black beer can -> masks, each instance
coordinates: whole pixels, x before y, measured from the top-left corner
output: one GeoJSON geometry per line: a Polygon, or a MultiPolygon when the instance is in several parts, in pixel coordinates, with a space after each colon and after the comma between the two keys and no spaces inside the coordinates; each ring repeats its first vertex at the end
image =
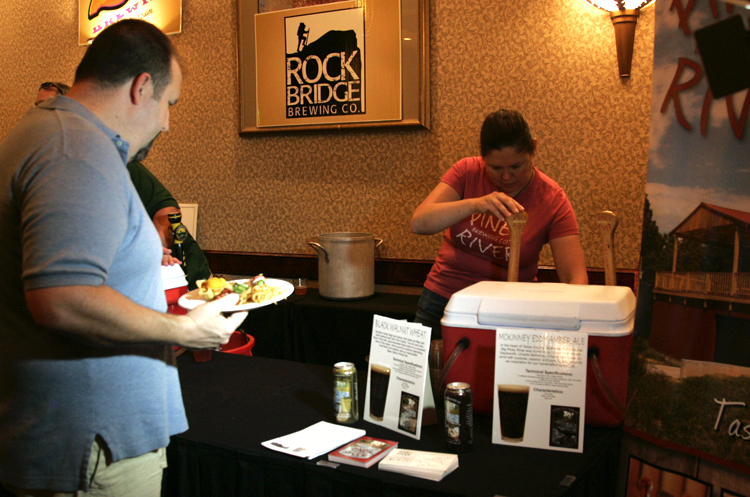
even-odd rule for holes
{"type": "Polygon", "coordinates": [[[448,450],[455,452],[463,452],[471,449],[473,445],[473,402],[471,389],[469,383],[455,382],[447,385],[444,398],[445,410],[445,440],[448,450]]]}

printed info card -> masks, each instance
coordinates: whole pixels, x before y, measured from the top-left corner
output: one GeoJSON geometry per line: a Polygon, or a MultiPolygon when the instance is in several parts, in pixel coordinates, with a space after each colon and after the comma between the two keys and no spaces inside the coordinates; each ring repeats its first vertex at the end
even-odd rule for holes
{"type": "Polygon", "coordinates": [[[369,422],[377,424],[412,438],[420,439],[425,410],[434,410],[434,401],[429,379],[428,358],[430,339],[430,329],[419,324],[374,315],[363,418],[369,422]]]}
{"type": "Polygon", "coordinates": [[[498,328],[496,332],[495,382],[493,412],[493,443],[582,453],[583,448],[588,338],[586,333],[551,330],[516,328],[498,328]]]}

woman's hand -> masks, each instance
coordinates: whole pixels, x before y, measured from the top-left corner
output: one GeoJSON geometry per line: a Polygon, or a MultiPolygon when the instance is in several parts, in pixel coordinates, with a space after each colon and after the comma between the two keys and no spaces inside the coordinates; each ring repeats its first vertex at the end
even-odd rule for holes
{"type": "Polygon", "coordinates": [[[514,213],[524,210],[523,206],[504,193],[496,192],[483,197],[466,199],[461,199],[460,195],[451,187],[441,181],[421,204],[414,211],[411,222],[411,231],[417,234],[433,234],[441,232],[473,214],[491,214],[502,220],[514,213]]]}
{"type": "Polygon", "coordinates": [[[494,192],[488,195],[474,199],[476,204],[475,208],[475,212],[485,214],[490,214],[495,216],[502,220],[516,213],[524,210],[523,206],[511,197],[501,192],[494,192]]]}

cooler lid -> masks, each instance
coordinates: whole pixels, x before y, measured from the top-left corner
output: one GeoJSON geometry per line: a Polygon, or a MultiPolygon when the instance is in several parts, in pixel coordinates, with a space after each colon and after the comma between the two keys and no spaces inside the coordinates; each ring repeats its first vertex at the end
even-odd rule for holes
{"type": "Polygon", "coordinates": [[[495,327],[508,326],[568,330],[578,330],[584,323],[591,322],[622,323],[632,318],[635,310],[635,297],[630,288],[618,286],[586,285],[574,285],[559,283],[531,283],[486,281],[474,284],[454,294],[445,309],[445,320],[450,315],[475,315],[477,324],[495,327]]]}

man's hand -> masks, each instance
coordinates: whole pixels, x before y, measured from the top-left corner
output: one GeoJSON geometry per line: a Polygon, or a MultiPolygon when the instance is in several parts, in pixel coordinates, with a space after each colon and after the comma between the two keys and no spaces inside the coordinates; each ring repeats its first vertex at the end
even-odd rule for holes
{"type": "Polygon", "coordinates": [[[184,339],[177,344],[190,348],[201,349],[214,349],[228,342],[232,334],[241,324],[247,316],[247,311],[233,313],[226,315],[221,312],[227,306],[220,298],[199,306],[188,312],[187,316],[193,321],[194,326],[188,326],[185,333],[184,339]]]}
{"type": "Polygon", "coordinates": [[[171,249],[164,247],[163,248],[162,266],[169,266],[177,264],[182,264],[181,260],[172,256],[171,255],[171,249]]]}

